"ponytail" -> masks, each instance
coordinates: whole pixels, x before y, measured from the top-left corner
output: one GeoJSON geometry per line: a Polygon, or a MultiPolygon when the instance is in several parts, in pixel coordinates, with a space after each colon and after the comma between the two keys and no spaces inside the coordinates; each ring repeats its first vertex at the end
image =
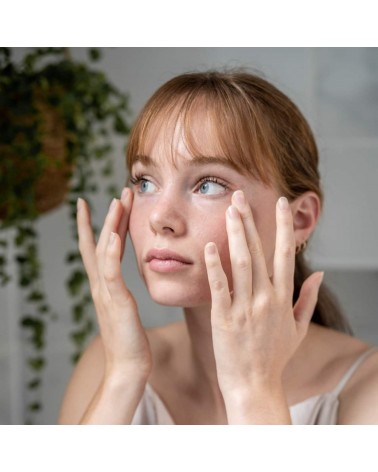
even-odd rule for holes
{"type": "MultiPolygon", "coordinates": [[[[345,317],[334,294],[323,284],[321,284],[319,292],[318,299],[313,316],[311,321],[320,325],[353,335],[353,331],[348,321],[345,317]]],[[[293,305],[297,300],[303,283],[312,272],[305,261],[303,253],[296,254],[294,284],[293,305]]]]}

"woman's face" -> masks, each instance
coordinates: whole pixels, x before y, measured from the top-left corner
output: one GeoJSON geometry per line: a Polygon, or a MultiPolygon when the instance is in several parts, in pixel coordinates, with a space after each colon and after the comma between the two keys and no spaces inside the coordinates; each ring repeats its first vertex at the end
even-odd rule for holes
{"type": "Polygon", "coordinates": [[[194,158],[188,151],[180,133],[176,133],[172,145],[170,141],[167,146],[167,139],[163,131],[157,133],[148,148],[148,155],[137,159],[132,168],[132,175],[134,198],[129,227],[139,269],[153,300],[160,304],[173,306],[192,307],[209,304],[211,299],[204,257],[204,248],[207,242],[215,242],[219,251],[223,267],[232,291],[232,279],[225,219],[225,212],[230,204],[233,192],[239,189],[243,190],[252,210],[257,228],[261,238],[269,272],[271,275],[275,241],[275,205],[279,196],[275,190],[266,186],[246,175],[242,175],[229,165],[226,159],[211,157],[218,155],[216,146],[212,145],[207,128],[199,125],[195,135],[205,158],[194,158]],[[169,156],[173,150],[174,160],[169,156]]]}

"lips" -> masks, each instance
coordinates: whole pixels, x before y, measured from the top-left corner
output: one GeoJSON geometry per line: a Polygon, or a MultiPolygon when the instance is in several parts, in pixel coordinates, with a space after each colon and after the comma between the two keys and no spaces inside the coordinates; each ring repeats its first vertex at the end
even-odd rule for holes
{"type": "Polygon", "coordinates": [[[154,248],[148,252],[144,260],[148,263],[154,260],[169,261],[176,261],[185,264],[193,264],[193,261],[169,249],[165,248],[154,248]]]}

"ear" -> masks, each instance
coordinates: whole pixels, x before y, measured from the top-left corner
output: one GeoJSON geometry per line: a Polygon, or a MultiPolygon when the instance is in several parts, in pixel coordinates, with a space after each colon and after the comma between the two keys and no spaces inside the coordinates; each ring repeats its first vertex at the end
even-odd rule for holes
{"type": "Polygon", "coordinates": [[[299,246],[308,240],[315,228],[321,213],[321,204],[319,196],[314,192],[309,191],[299,196],[299,197],[292,201],[290,205],[292,210],[296,246],[299,246]]]}

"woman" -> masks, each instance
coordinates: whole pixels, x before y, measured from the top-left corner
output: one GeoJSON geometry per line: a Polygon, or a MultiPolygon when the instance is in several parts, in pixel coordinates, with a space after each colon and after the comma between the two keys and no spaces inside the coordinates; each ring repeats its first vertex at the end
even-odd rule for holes
{"type": "Polygon", "coordinates": [[[78,226],[81,252],[90,283],[101,333],[87,348],[73,374],[61,410],[60,423],[157,424],[326,424],[378,423],[378,354],[376,348],[351,336],[347,323],[321,283],[324,274],[310,272],[305,264],[303,252],[321,214],[322,194],[319,181],[317,149],[309,126],[295,105],[282,93],[263,79],[243,72],[210,72],[179,75],[165,84],[148,101],[136,122],[128,144],[127,161],[132,189],[125,188],[120,199],[113,199],[97,245],[93,238],[88,207],[82,199],[78,203],[78,226]],[[183,307],[185,321],[154,329],[144,330],[139,319],[137,304],[122,278],[120,263],[128,230],[133,243],[140,272],[153,300],[159,304],[183,307]]]}

